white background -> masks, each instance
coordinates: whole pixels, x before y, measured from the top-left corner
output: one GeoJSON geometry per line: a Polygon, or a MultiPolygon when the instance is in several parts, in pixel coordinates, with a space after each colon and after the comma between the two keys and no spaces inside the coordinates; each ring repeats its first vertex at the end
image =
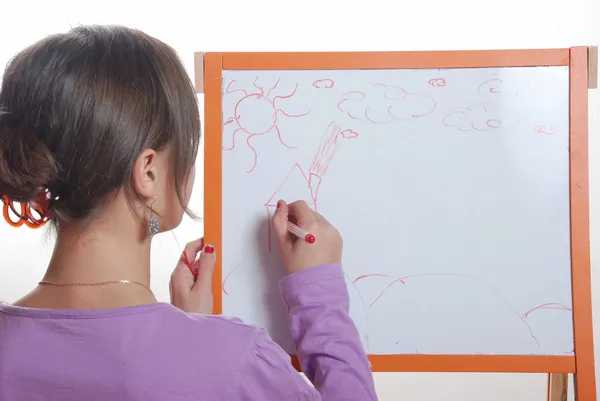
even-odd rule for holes
{"type": "MultiPolygon", "coordinates": [[[[118,23],[142,29],[172,45],[181,55],[189,72],[193,75],[193,51],[206,51],[415,50],[526,48],[565,47],[600,43],[600,28],[597,23],[600,7],[598,0],[575,0],[567,2],[508,0],[501,2],[485,2],[474,0],[403,2],[391,2],[386,0],[354,1],[311,1],[295,2],[238,0],[234,1],[119,1],[90,2],[78,1],[31,1],[15,2],[3,0],[1,4],[0,45],[0,65],[4,65],[13,54],[45,35],[66,30],[72,25],[96,23],[118,23]]],[[[546,376],[539,374],[390,374],[374,374],[380,400],[545,400],[546,376]]],[[[10,302],[34,286],[43,273],[52,240],[47,239],[45,248],[40,248],[43,235],[26,229],[6,231],[3,224],[0,229],[2,258],[0,262],[0,298],[10,302]]],[[[600,252],[600,179],[599,102],[598,90],[590,93],[590,208],[594,303],[595,317],[600,313],[598,266],[600,252]]],[[[174,240],[167,235],[154,250],[153,288],[163,300],[168,295],[167,282],[172,263],[179,253],[174,240]]],[[[194,195],[195,209],[202,211],[202,187],[197,185],[194,195]]],[[[192,223],[186,223],[174,236],[191,229],[192,223]]],[[[596,339],[600,339],[600,328],[596,325],[596,339]]],[[[198,236],[203,232],[199,224],[198,236]]]]}

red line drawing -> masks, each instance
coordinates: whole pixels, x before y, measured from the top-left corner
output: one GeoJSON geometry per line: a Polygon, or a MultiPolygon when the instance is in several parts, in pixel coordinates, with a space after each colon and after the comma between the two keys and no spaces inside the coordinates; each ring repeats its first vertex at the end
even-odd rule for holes
{"type": "Polygon", "coordinates": [[[364,328],[365,332],[363,338],[364,344],[368,353],[370,350],[370,342],[368,332],[369,334],[369,315],[368,306],[361,292],[357,286],[355,280],[352,280],[345,272],[344,274],[348,284],[352,286],[358,296],[360,303],[360,305],[365,317],[365,326],[364,328]]]}
{"type": "Polygon", "coordinates": [[[226,285],[227,281],[230,277],[237,269],[239,266],[235,268],[230,272],[229,272],[223,280],[221,288],[222,288],[222,292],[226,295],[230,295],[229,294],[226,289],[226,285]]]}
{"type": "MultiPolygon", "coordinates": [[[[478,87],[478,91],[482,93],[489,93],[497,95],[505,98],[510,99],[510,96],[507,95],[504,89],[504,83],[502,79],[496,78],[491,78],[482,82],[478,87]]],[[[514,96],[518,98],[524,99],[526,97],[519,93],[514,93],[514,96]]],[[[528,83],[527,87],[531,86],[528,83]]]]}
{"type": "Polygon", "coordinates": [[[277,199],[303,199],[316,211],[318,207],[318,194],[323,178],[327,172],[334,157],[344,140],[353,139],[357,137],[358,133],[350,129],[343,129],[334,122],[331,122],[327,128],[324,136],[306,174],[303,168],[297,163],[293,165],[284,179],[264,205],[266,209],[267,215],[269,221],[268,238],[268,250],[272,251],[271,230],[270,223],[272,214],[276,205],[277,199]]]}
{"type": "Polygon", "coordinates": [[[428,84],[434,87],[442,87],[446,86],[446,80],[443,78],[433,78],[428,81],[428,84]]]}
{"type": "MultiPolygon", "coordinates": [[[[483,281],[472,276],[458,273],[424,273],[407,275],[400,277],[377,273],[365,274],[352,279],[345,273],[346,280],[348,284],[355,292],[355,296],[351,298],[351,302],[356,302],[361,314],[365,313],[363,323],[359,329],[364,331],[362,338],[368,352],[370,350],[369,329],[371,317],[369,310],[381,300],[391,290],[395,288],[399,290],[405,285],[411,285],[411,282],[420,278],[435,277],[454,277],[467,280],[481,286],[492,293],[493,296],[498,298],[508,309],[518,322],[523,325],[528,335],[538,348],[542,348],[540,341],[532,327],[526,320],[534,313],[542,311],[560,311],[568,313],[572,312],[571,308],[565,305],[558,303],[545,303],[534,307],[523,313],[519,313],[506,297],[502,295],[491,285],[483,281]],[[357,284],[358,282],[378,277],[382,277],[390,279],[381,291],[373,293],[374,286],[371,286],[371,293],[375,294],[375,299],[369,303],[365,299],[357,284]]],[[[229,294],[226,288],[226,283],[239,268],[247,263],[240,262],[235,267],[224,279],[222,286],[223,291],[225,295],[229,294]]],[[[403,343],[402,339],[398,339],[393,342],[397,345],[403,343]]],[[[574,350],[571,349],[563,354],[573,354],[574,350]]]]}
{"type": "Polygon", "coordinates": [[[501,108],[497,106],[480,103],[456,109],[446,114],[442,120],[443,125],[467,132],[470,131],[491,131],[516,125],[519,123],[519,116],[507,120],[501,108]]]}
{"type": "Polygon", "coordinates": [[[254,262],[255,258],[250,258],[252,259],[243,259],[237,263],[233,269],[223,277],[221,288],[222,291],[224,295],[229,295],[229,293],[226,288],[227,283],[231,276],[242,267],[254,262]]]}
{"type": "Polygon", "coordinates": [[[355,120],[366,120],[375,124],[385,124],[397,121],[414,119],[424,117],[432,113],[437,107],[435,100],[427,95],[407,92],[405,89],[398,86],[379,83],[373,83],[366,92],[360,91],[351,91],[347,92],[340,97],[337,106],[339,110],[355,120]]]}
{"type": "Polygon", "coordinates": [[[318,89],[324,88],[325,89],[329,89],[333,87],[334,87],[334,81],[330,79],[321,79],[313,82],[312,86],[318,89]]]}
{"type": "MultiPolygon", "coordinates": [[[[362,316],[358,317],[353,313],[359,331],[364,330],[364,335],[362,335],[363,342],[368,352],[370,346],[369,344],[368,329],[369,325],[368,318],[368,307],[359,290],[356,285],[348,274],[344,272],[345,279],[348,286],[349,294],[353,301],[357,301],[357,304],[352,304],[350,309],[360,314],[362,316]],[[357,299],[352,295],[357,295],[357,299]],[[361,321],[360,317],[364,318],[361,321]],[[359,309],[352,309],[356,307],[359,309]]],[[[247,266],[257,263],[261,263],[255,258],[251,258],[249,259],[242,259],[234,265],[234,268],[224,276],[221,287],[222,292],[226,296],[230,296],[230,289],[227,288],[229,282],[233,276],[235,281],[234,274],[247,266]]]]}
{"type": "Polygon", "coordinates": [[[553,135],[557,132],[554,129],[543,125],[537,125],[533,127],[533,130],[538,133],[549,135],[553,135]]]}
{"type": "MultiPolygon", "coordinates": [[[[407,285],[408,281],[417,278],[437,276],[452,276],[471,280],[485,287],[501,300],[518,318],[526,328],[529,333],[530,337],[534,340],[538,347],[541,347],[540,343],[529,324],[526,320],[533,312],[541,310],[553,310],[572,311],[572,309],[560,303],[548,303],[542,304],[531,309],[522,314],[517,311],[515,307],[492,286],[474,277],[457,273],[427,273],[408,275],[401,277],[395,277],[384,274],[373,273],[359,276],[352,281],[356,284],[359,281],[375,277],[386,277],[392,279],[367,307],[372,308],[384,295],[388,291],[397,284],[407,285]]],[[[398,344],[402,341],[400,340],[395,343],[398,344]]]]}
{"type": "Polygon", "coordinates": [[[238,93],[242,96],[234,106],[233,115],[223,122],[223,131],[224,135],[226,131],[226,126],[235,124],[236,128],[231,134],[231,138],[230,145],[223,146],[223,151],[230,151],[236,148],[236,137],[239,133],[243,133],[247,135],[245,140],[247,147],[253,152],[253,162],[247,173],[251,173],[257,165],[258,153],[251,143],[252,138],[274,132],[276,133],[280,143],[286,148],[290,149],[297,148],[287,144],[283,139],[277,123],[280,114],[289,118],[297,118],[305,116],[309,114],[311,110],[301,114],[291,114],[276,105],[278,100],[293,98],[296,93],[298,85],[297,83],[292,92],[286,95],[278,95],[271,98],[271,92],[277,88],[280,82],[279,78],[274,84],[266,93],[263,87],[257,84],[258,78],[257,76],[253,83],[255,91],[250,93],[244,89],[232,89],[232,85],[237,81],[233,80],[227,85],[225,92],[226,95],[238,93]]]}
{"type": "MultiPolygon", "coordinates": [[[[456,273],[429,273],[415,274],[399,277],[376,273],[361,275],[352,279],[344,272],[350,291],[354,290],[354,296],[351,296],[351,304],[355,302],[356,307],[355,312],[362,316],[358,320],[362,323],[359,328],[363,343],[369,353],[371,347],[369,338],[371,321],[372,317],[369,311],[382,298],[396,286],[399,291],[405,285],[411,285],[412,281],[421,278],[451,276],[468,280],[484,288],[489,291],[503,303],[518,322],[522,324],[528,335],[538,348],[543,348],[537,335],[542,333],[535,333],[527,320],[532,313],[544,310],[553,311],[563,311],[567,313],[571,313],[572,309],[565,305],[558,303],[545,303],[537,306],[521,314],[516,309],[513,305],[492,286],[479,279],[468,275],[456,273]],[[366,301],[361,291],[357,285],[358,282],[377,277],[385,277],[391,279],[380,292],[373,293],[377,296],[370,304],[366,301]]],[[[223,291],[225,295],[229,294],[226,288],[226,283],[231,277],[234,272],[247,263],[239,263],[225,278],[222,285],[223,291]]],[[[401,345],[404,340],[397,338],[394,341],[395,345],[401,345]]],[[[574,350],[571,349],[563,354],[573,354],[574,350]]],[[[375,287],[371,286],[371,293],[375,287]]],[[[353,315],[354,318],[358,317],[353,315]]]]}
{"type": "MultiPolygon", "coordinates": [[[[550,338],[545,338],[543,334],[547,333],[548,329],[554,327],[557,323],[557,318],[561,318],[555,314],[558,312],[566,313],[567,315],[563,317],[567,321],[572,322],[572,308],[560,303],[555,303],[545,303],[532,308],[521,315],[522,320],[527,320],[531,326],[541,333],[540,338],[544,342],[553,340],[550,338]],[[544,312],[552,312],[551,316],[546,315],[544,312]]],[[[574,353],[574,348],[563,353],[567,355],[574,353]]],[[[559,321],[564,322],[565,320],[558,320],[559,321]]]]}
{"type": "Polygon", "coordinates": [[[500,93],[503,85],[503,81],[499,79],[488,79],[480,84],[478,87],[478,92],[500,93]]]}
{"type": "Polygon", "coordinates": [[[370,274],[362,275],[357,277],[352,281],[355,283],[366,278],[373,277],[385,277],[387,278],[392,277],[386,274],[382,274],[372,273],[374,274],[370,274]]]}
{"type": "Polygon", "coordinates": [[[545,303],[529,310],[527,312],[523,313],[522,318],[526,318],[530,316],[533,312],[540,310],[547,309],[559,310],[572,311],[572,309],[562,304],[558,303],[545,303]]]}

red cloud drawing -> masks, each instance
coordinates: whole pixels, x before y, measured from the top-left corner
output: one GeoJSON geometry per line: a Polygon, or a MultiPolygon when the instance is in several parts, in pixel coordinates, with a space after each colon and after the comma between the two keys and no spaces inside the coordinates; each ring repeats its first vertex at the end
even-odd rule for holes
{"type": "Polygon", "coordinates": [[[441,87],[446,86],[446,80],[443,78],[433,78],[428,81],[428,84],[434,87],[441,87]]]}
{"type": "Polygon", "coordinates": [[[334,85],[334,81],[330,79],[321,79],[313,82],[312,86],[318,89],[324,88],[325,89],[329,89],[333,87],[334,85]]]}
{"type": "Polygon", "coordinates": [[[374,83],[365,91],[351,91],[346,93],[341,96],[338,102],[338,109],[346,114],[351,118],[357,120],[365,120],[375,124],[385,124],[397,121],[413,119],[423,117],[432,113],[436,108],[436,103],[434,99],[427,95],[412,93],[407,92],[404,88],[398,86],[379,83],[374,83]]]}
{"type": "Polygon", "coordinates": [[[543,125],[537,125],[533,127],[533,130],[538,133],[549,135],[554,135],[556,132],[554,128],[545,126],[543,125]]]}
{"type": "Polygon", "coordinates": [[[447,114],[442,121],[443,125],[457,129],[461,131],[493,131],[499,129],[506,128],[518,124],[519,120],[519,116],[507,116],[505,112],[497,106],[485,104],[475,104],[456,109],[447,114]]]}

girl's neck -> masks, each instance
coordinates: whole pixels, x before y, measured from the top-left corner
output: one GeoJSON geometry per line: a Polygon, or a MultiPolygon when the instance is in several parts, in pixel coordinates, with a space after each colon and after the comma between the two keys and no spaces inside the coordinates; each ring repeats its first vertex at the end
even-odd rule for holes
{"type": "Polygon", "coordinates": [[[138,305],[156,302],[153,293],[143,286],[150,287],[150,243],[143,223],[136,220],[127,209],[121,213],[107,213],[108,218],[97,219],[88,224],[60,225],[53,255],[43,280],[59,284],[86,283],[99,283],[122,280],[134,281],[138,283],[125,283],[89,286],[78,285],[65,287],[50,285],[39,286],[31,293],[16,304],[23,306],[52,309],[100,309],[138,305]]]}

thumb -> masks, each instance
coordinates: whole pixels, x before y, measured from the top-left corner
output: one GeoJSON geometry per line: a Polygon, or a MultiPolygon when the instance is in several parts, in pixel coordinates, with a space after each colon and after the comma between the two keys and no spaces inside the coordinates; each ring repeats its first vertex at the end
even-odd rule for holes
{"type": "Polygon", "coordinates": [[[273,229],[276,235],[280,250],[285,251],[289,249],[292,244],[292,240],[288,232],[288,215],[289,209],[287,204],[284,200],[279,200],[277,204],[277,208],[275,212],[273,217],[272,222],[273,229]]]}

